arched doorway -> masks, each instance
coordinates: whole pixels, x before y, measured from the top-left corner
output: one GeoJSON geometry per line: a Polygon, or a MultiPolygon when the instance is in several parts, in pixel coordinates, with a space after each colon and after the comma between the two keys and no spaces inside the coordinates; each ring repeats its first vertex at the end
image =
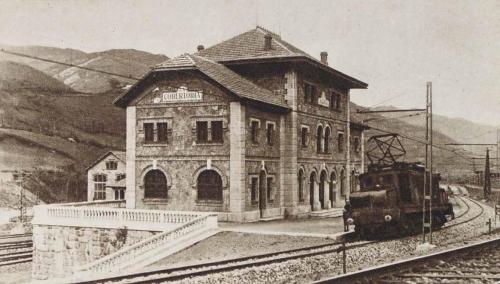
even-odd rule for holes
{"type": "Polygon", "coordinates": [[[327,177],[326,171],[323,170],[320,175],[319,192],[319,201],[321,205],[321,208],[324,209],[327,207],[325,203],[325,187],[326,175],[327,177]]]}
{"type": "Polygon", "coordinates": [[[310,181],[309,196],[311,208],[311,211],[313,211],[314,207],[314,191],[316,180],[316,172],[313,171],[310,176],[310,181]]]}
{"type": "Polygon", "coordinates": [[[298,194],[299,202],[305,201],[304,200],[304,171],[301,169],[299,169],[298,178],[298,194]]]}
{"type": "Polygon", "coordinates": [[[346,196],[346,186],[345,181],[346,177],[345,176],[345,172],[346,171],[342,170],[340,176],[340,192],[343,198],[344,197],[346,196]]]}
{"type": "Polygon", "coordinates": [[[259,203],[260,217],[262,218],[264,214],[264,210],[266,207],[266,199],[267,195],[266,184],[266,172],[263,170],[261,170],[259,176],[259,203]]]}
{"type": "Polygon", "coordinates": [[[337,202],[337,185],[336,176],[335,172],[332,172],[330,178],[329,191],[330,199],[332,207],[335,207],[335,203],[337,202]]]}

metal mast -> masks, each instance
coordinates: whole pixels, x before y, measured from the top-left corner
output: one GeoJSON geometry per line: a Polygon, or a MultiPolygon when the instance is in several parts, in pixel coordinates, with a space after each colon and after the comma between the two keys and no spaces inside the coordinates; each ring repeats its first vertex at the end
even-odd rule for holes
{"type": "Polygon", "coordinates": [[[423,242],[426,243],[426,228],[429,228],[429,242],[432,243],[432,200],[433,172],[432,156],[433,152],[432,125],[432,83],[427,81],[426,90],[426,133],[425,156],[424,181],[423,196],[423,225],[422,229],[423,235],[423,242]],[[428,221],[426,221],[426,211],[428,211],[428,221]]]}

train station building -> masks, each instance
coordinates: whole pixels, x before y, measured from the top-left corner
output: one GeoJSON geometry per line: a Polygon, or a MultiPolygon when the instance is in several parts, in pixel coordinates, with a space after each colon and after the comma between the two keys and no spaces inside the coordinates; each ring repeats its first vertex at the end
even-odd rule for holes
{"type": "Polygon", "coordinates": [[[181,55],[155,67],[115,102],[118,107],[126,108],[127,125],[126,142],[126,186],[125,195],[127,208],[217,212],[219,220],[242,222],[302,215],[342,207],[351,189],[355,187],[353,176],[361,172],[362,125],[350,121],[349,108],[349,93],[351,89],[365,89],[366,83],[340,72],[329,65],[326,52],[322,52],[318,60],[285,41],[278,35],[261,27],[258,27],[208,48],[199,45],[197,53],[181,55]]]}

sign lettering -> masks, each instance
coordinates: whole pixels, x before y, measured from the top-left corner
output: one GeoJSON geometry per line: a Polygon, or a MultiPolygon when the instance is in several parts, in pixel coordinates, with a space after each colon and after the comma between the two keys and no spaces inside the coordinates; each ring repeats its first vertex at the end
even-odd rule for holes
{"type": "Polygon", "coordinates": [[[322,106],[328,107],[330,106],[330,102],[329,101],[326,97],[325,92],[322,92],[322,94],[320,98],[318,98],[318,104],[322,106]]]}
{"type": "Polygon", "coordinates": [[[185,87],[180,87],[174,92],[164,92],[160,94],[160,96],[153,99],[153,103],[167,103],[184,102],[188,102],[203,101],[203,94],[202,92],[194,91],[190,91],[185,87]]]}

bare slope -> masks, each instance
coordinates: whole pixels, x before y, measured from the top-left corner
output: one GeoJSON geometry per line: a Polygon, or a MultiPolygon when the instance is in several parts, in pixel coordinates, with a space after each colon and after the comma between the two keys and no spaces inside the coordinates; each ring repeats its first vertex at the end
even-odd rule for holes
{"type": "MultiPolygon", "coordinates": [[[[49,59],[90,68],[124,75],[139,78],[146,74],[151,67],[168,59],[168,57],[131,49],[115,49],[101,52],[89,53],[72,49],[64,49],[40,46],[10,46],[0,45],[1,48],[11,51],[49,59]]],[[[0,60],[9,60],[25,64],[44,72],[73,88],[74,90],[85,93],[99,93],[104,92],[131,84],[136,81],[120,77],[103,74],[77,68],[65,66],[7,54],[0,52],[0,60]]]]}

